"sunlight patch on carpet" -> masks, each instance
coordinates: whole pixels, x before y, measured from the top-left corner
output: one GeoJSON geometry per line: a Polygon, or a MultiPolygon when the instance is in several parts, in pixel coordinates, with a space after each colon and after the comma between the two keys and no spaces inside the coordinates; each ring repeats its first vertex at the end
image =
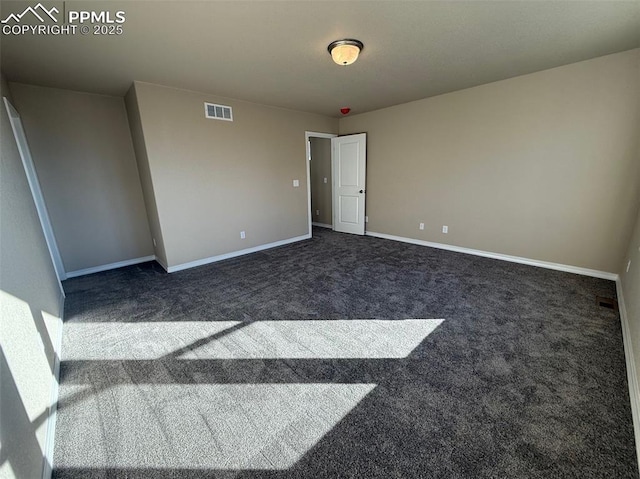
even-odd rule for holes
{"type": "Polygon", "coordinates": [[[180,359],[384,359],[405,358],[429,335],[445,320],[441,319],[406,319],[404,320],[303,320],[261,321],[252,323],[217,340],[209,342],[180,355],[180,359]]]}
{"type": "Polygon", "coordinates": [[[310,384],[159,385],[155,384],[119,385],[95,393],[83,401],[62,406],[59,421],[74,418],[74,436],[58,444],[60,461],[55,467],[62,468],[245,469],[286,469],[293,465],[316,444],[374,388],[376,384],[310,384]]]}
{"type": "Polygon", "coordinates": [[[377,359],[406,357],[445,320],[442,319],[406,319],[402,320],[296,320],[258,321],[251,323],[242,323],[234,321],[188,322],[65,323],[65,343],[70,347],[63,347],[63,360],[153,360],[173,356],[178,359],[188,360],[209,359],[377,359]]]}
{"type": "Polygon", "coordinates": [[[159,359],[176,351],[220,334],[241,323],[235,321],[178,321],[174,322],[116,322],[82,323],[67,322],[64,326],[63,360],[148,360],[159,359]]]}

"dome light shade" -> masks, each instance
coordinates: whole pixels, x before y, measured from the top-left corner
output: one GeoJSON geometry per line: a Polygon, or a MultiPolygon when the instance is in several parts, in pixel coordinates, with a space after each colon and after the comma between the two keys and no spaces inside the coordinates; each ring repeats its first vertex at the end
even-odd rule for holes
{"type": "Polygon", "coordinates": [[[345,66],[354,63],[357,59],[361,50],[363,49],[363,43],[354,39],[344,39],[332,42],[328,47],[328,50],[331,55],[333,60],[336,64],[345,66]]]}

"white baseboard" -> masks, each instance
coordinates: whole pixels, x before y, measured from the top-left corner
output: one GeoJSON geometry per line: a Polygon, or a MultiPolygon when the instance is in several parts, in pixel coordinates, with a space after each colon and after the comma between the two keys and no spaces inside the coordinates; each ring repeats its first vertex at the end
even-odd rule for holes
{"type": "Polygon", "coordinates": [[[333,229],[333,226],[329,224],[322,223],[316,222],[312,222],[312,225],[315,226],[324,228],[333,229]]]}
{"type": "Polygon", "coordinates": [[[635,363],[633,347],[629,325],[629,321],[623,295],[621,280],[619,278],[616,282],[617,297],[622,330],[627,375],[634,431],[637,459],[640,463],[640,391],[635,363]]]}
{"type": "Polygon", "coordinates": [[[293,243],[311,238],[310,233],[305,235],[299,236],[250,248],[202,259],[166,268],[167,272],[171,273],[220,261],[268,249],[293,243]]]}
{"type": "Polygon", "coordinates": [[[165,263],[160,257],[156,256],[155,259],[156,262],[167,272],[168,272],[168,267],[165,263]]]}
{"type": "Polygon", "coordinates": [[[62,318],[64,313],[64,308],[66,296],[64,292],[65,291],[62,291],[59,297],[59,304],[58,315],[61,319],[62,318]]]}
{"type": "Polygon", "coordinates": [[[60,358],[62,348],[63,326],[64,296],[62,298],[62,307],[60,311],[58,322],[57,333],[54,344],[54,366],[50,398],[50,406],[47,419],[47,430],[44,447],[43,456],[43,464],[42,479],[51,479],[54,454],[55,431],[57,415],[57,408],[59,396],[60,358]]]}
{"type": "Polygon", "coordinates": [[[155,254],[150,256],[147,256],[113,263],[79,270],[66,273],[67,278],[71,278],[95,273],[137,264],[150,261],[156,260],[155,254]]]}
{"type": "Polygon", "coordinates": [[[528,265],[577,274],[615,281],[619,278],[619,274],[574,266],[531,259],[527,258],[496,253],[439,243],[430,242],[421,240],[367,231],[365,235],[386,239],[435,248],[478,256],[505,261],[528,265]]]}

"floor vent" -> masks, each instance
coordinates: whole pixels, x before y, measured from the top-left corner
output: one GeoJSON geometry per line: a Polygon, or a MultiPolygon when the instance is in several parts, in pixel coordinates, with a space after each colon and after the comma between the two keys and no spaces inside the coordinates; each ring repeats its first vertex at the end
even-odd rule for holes
{"type": "Polygon", "coordinates": [[[596,296],[596,303],[601,307],[602,307],[616,311],[618,311],[618,303],[615,299],[611,298],[607,298],[599,296],[596,296]]]}

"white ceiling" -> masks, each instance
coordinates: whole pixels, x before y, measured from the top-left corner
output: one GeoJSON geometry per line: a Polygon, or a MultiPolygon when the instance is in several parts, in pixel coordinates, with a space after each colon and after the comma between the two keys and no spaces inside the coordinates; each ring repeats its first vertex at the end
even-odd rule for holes
{"type": "MultiPolygon", "coordinates": [[[[88,35],[62,36],[1,36],[2,71],[9,80],[42,85],[123,96],[134,79],[276,106],[340,117],[339,107],[348,106],[359,113],[592,58],[640,46],[640,1],[500,1],[412,1],[347,1],[331,2],[309,0],[290,2],[255,1],[71,2],[42,2],[48,7],[55,5],[66,10],[125,10],[124,35],[111,37],[88,35]],[[365,46],[358,62],[344,68],[333,63],[326,48],[331,41],[345,37],[358,38],[365,46]]],[[[2,18],[36,3],[2,1],[0,8],[2,18]]]]}

